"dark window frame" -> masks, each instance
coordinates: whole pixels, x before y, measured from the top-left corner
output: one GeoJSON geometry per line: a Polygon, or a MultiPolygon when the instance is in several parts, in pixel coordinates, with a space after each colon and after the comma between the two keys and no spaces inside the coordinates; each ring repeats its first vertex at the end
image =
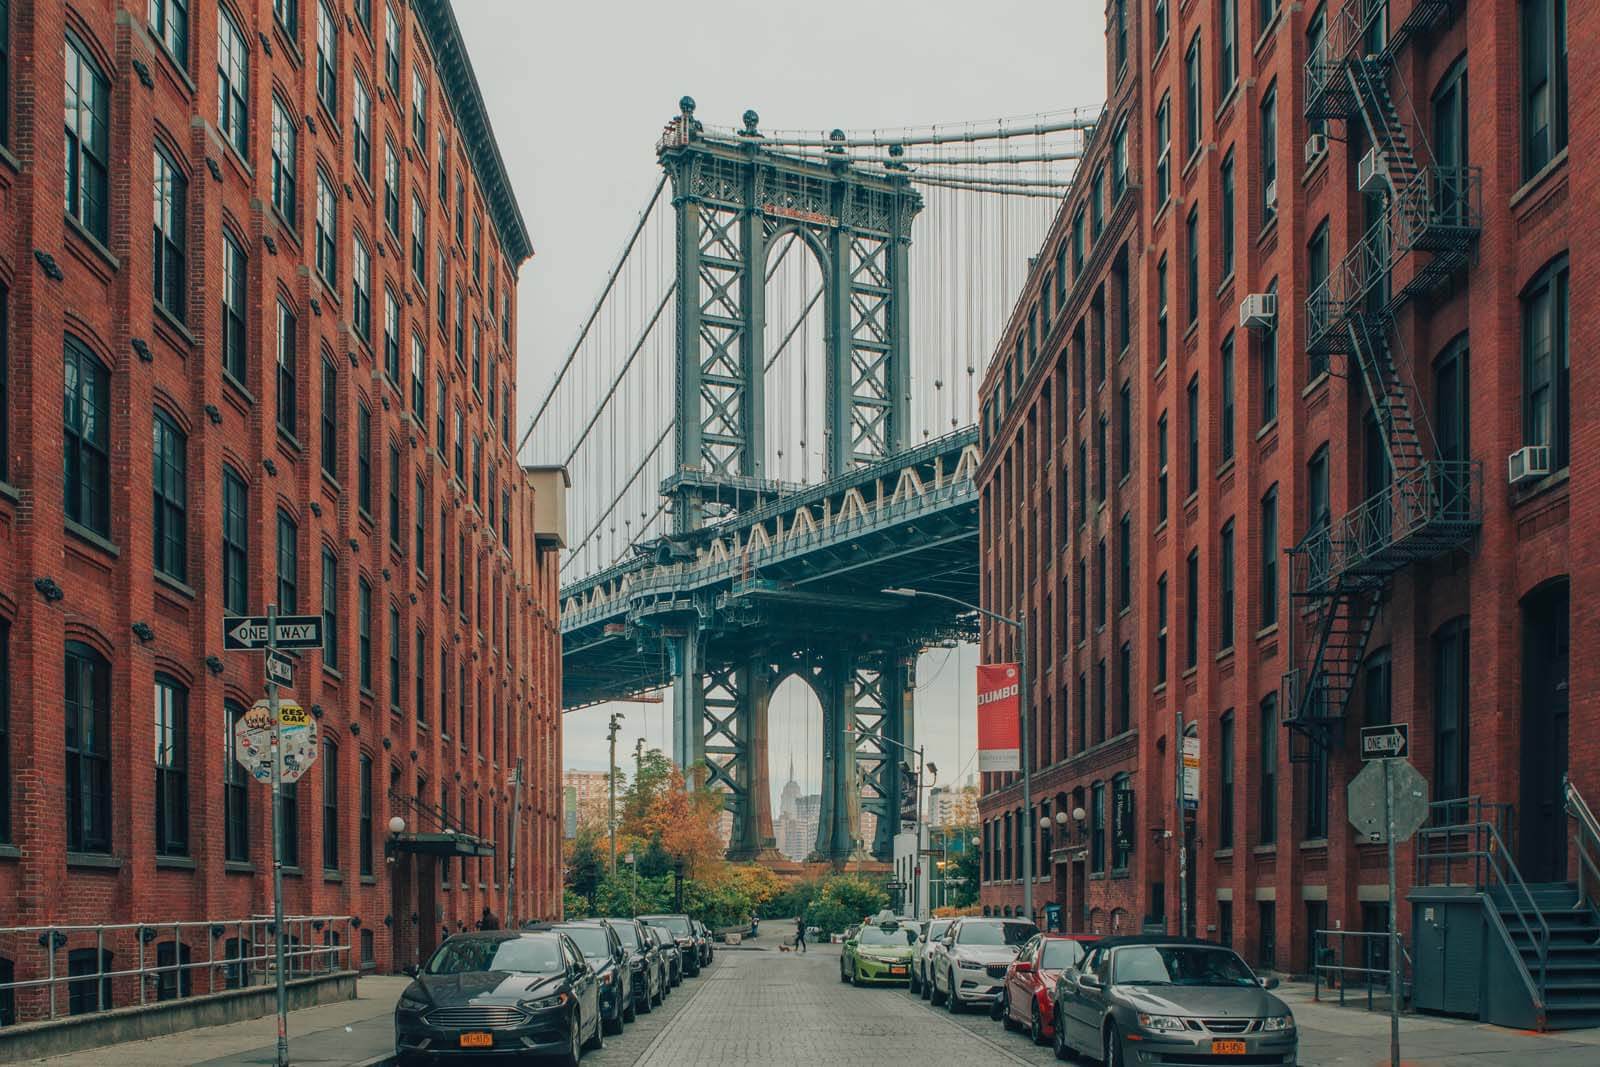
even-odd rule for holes
{"type": "Polygon", "coordinates": [[[66,520],[104,537],[111,533],[110,498],[110,370],[89,347],[70,333],[64,341],[63,457],[66,520]]]}
{"type": "Polygon", "coordinates": [[[65,648],[65,683],[64,687],[67,839],[68,852],[109,853],[112,845],[110,663],[96,650],[80,641],[67,641],[65,648]]]}
{"type": "Polygon", "coordinates": [[[158,407],[152,417],[152,548],[155,570],[179,582],[186,582],[188,577],[187,526],[187,437],[172,417],[158,407]]]}
{"type": "Polygon", "coordinates": [[[188,715],[188,690],[177,678],[165,673],[156,673],[154,683],[155,715],[155,746],[154,761],[155,783],[155,853],[160,856],[187,856],[189,852],[188,715]]]}

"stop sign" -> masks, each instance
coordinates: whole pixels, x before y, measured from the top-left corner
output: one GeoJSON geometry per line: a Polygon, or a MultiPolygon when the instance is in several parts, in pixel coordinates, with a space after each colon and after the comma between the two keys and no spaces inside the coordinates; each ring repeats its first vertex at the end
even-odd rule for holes
{"type": "MultiPolygon", "coordinates": [[[[317,721],[299,704],[280,703],[278,711],[277,735],[282,754],[281,782],[288,783],[298,781],[316,760],[319,750],[317,721]]],[[[260,701],[239,718],[234,729],[235,757],[251,776],[260,782],[271,783],[273,771],[273,744],[274,726],[268,701],[260,701]]]]}

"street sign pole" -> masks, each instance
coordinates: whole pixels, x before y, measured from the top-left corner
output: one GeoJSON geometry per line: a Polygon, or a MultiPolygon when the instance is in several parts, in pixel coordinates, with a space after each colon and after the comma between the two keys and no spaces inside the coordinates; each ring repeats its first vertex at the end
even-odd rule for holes
{"type": "MultiPolygon", "coordinates": [[[[272,773],[273,898],[277,1018],[276,1067],[289,1067],[287,1038],[284,916],[282,890],[282,824],[281,795],[283,762],[280,735],[278,686],[270,679],[266,685],[272,731],[273,764],[272,773]]],[[[268,620],[266,654],[269,659],[275,654],[277,609],[276,604],[269,604],[267,611],[268,620]]]]}
{"type": "Polygon", "coordinates": [[[1400,993],[1399,980],[1399,951],[1396,890],[1396,838],[1394,814],[1394,785],[1391,770],[1394,760],[1386,758],[1383,762],[1385,794],[1385,819],[1387,846],[1389,907],[1388,912],[1388,956],[1390,995],[1390,1055],[1391,1067],[1400,1067],[1399,1006],[1400,993]]]}
{"type": "Polygon", "coordinates": [[[1181,710],[1175,714],[1174,750],[1176,783],[1176,828],[1174,841],[1178,851],[1178,902],[1179,922],[1178,937],[1188,936],[1187,889],[1187,864],[1186,829],[1187,819],[1185,789],[1186,776],[1183,740],[1185,736],[1184,716],[1181,710]]]}

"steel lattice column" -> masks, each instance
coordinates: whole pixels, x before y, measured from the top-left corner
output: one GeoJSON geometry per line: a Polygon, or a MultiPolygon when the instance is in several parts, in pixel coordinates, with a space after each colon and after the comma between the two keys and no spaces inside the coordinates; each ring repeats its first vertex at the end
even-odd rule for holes
{"type": "Polygon", "coordinates": [[[853,673],[855,687],[856,761],[861,773],[861,808],[878,816],[871,850],[875,859],[892,860],[894,835],[899,831],[902,796],[909,783],[901,772],[901,765],[914,759],[902,746],[914,747],[913,708],[915,655],[891,655],[877,663],[857,668],[853,673]]]}
{"type": "Polygon", "coordinates": [[[824,656],[825,667],[818,675],[816,688],[822,707],[823,744],[822,761],[823,780],[816,850],[817,857],[832,862],[843,862],[853,854],[859,825],[856,780],[855,748],[849,732],[854,720],[855,689],[847,656],[842,650],[831,649],[824,656]]]}

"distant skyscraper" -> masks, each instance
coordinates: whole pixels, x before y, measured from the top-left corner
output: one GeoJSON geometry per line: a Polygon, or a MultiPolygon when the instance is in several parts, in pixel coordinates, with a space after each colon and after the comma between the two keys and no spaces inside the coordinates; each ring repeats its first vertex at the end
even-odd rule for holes
{"type": "Polygon", "coordinates": [[[793,758],[790,756],[788,780],[781,791],[779,813],[775,834],[778,851],[787,858],[803,862],[814,848],[817,828],[817,814],[820,809],[820,795],[802,796],[801,788],[794,775],[793,758]]]}

